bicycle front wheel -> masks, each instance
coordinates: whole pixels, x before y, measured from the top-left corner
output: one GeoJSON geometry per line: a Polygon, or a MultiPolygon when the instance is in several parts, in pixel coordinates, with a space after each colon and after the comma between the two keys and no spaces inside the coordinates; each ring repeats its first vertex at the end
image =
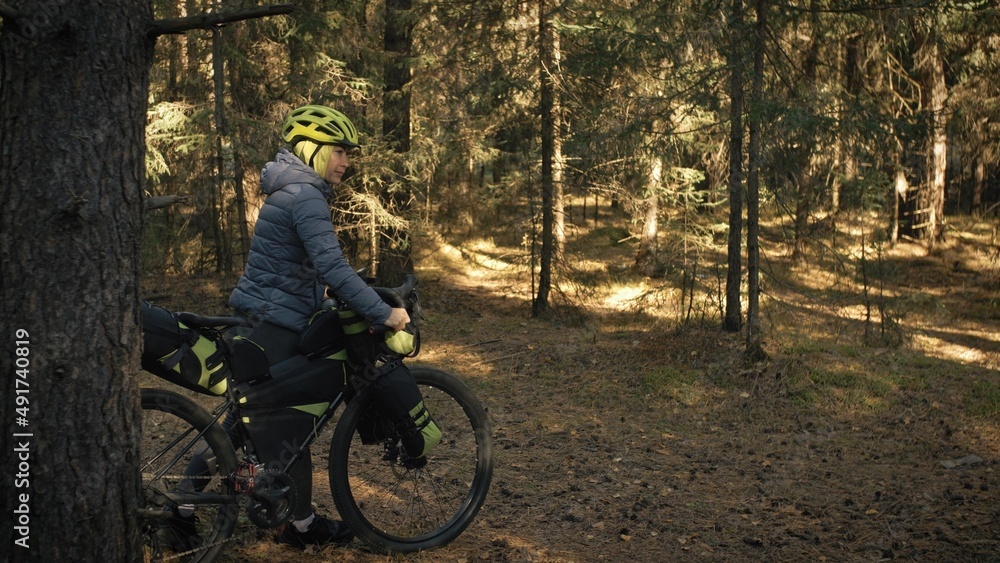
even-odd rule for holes
{"type": "Polygon", "coordinates": [[[178,560],[187,562],[208,563],[216,559],[235,529],[239,510],[231,480],[236,468],[236,456],[230,439],[207,411],[188,399],[176,393],[160,389],[141,389],[142,415],[140,461],[144,505],[140,509],[143,525],[143,540],[147,561],[178,560]]]}
{"type": "Polygon", "coordinates": [[[374,443],[364,444],[358,430],[360,419],[376,407],[371,392],[362,394],[351,401],[340,418],[334,433],[329,460],[330,485],[338,511],[359,538],[376,551],[404,553],[439,547],[452,541],[470,525],[484,502],[492,479],[493,459],[491,428],[485,409],[467,386],[450,374],[433,368],[415,367],[411,371],[421,391],[425,406],[442,432],[442,440],[427,456],[427,465],[417,469],[404,467],[398,455],[399,447],[398,438],[392,437],[374,443]]]}

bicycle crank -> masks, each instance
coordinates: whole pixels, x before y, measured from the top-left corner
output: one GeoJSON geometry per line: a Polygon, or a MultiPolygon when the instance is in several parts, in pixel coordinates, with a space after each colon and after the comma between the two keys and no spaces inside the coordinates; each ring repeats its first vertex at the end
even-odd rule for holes
{"type": "Polygon", "coordinates": [[[245,499],[245,508],[248,518],[257,526],[263,528],[276,528],[287,521],[295,504],[297,495],[294,483],[286,473],[271,471],[264,471],[254,475],[252,492],[245,499]]]}

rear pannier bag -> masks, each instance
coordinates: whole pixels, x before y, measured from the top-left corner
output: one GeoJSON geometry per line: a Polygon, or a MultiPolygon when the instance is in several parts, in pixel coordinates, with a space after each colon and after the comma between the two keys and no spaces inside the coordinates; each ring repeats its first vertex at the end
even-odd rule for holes
{"type": "Polygon", "coordinates": [[[223,395],[226,391],[228,370],[223,352],[215,342],[196,331],[179,322],[173,312],[142,301],[141,312],[144,345],[141,360],[143,369],[170,382],[200,393],[211,395],[223,395]]]}

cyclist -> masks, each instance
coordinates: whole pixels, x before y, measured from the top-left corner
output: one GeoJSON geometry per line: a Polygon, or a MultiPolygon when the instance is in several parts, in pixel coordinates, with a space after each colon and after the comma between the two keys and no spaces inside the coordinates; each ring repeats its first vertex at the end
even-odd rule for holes
{"type": "MultiPolygon", "coordinates": [[[[374,324],[383,324],[394,330],[402,330],[411,319],[405,309],[389,307],[353,269],[342,252],[332,222],[328,200],[332,195],[332,188],[340,183],[349,164],[349,152],[359,147],[357,130],[347,116],[337,110],[319,105],[306,105],[291,112],[283,124],[281,137],[292,149],[280,148],[273,160],[265,165],[261,175],[261,188],[266,197],[258,217],[245,270],[230,297],[229,305],[252,320],[253,328],[243,329],[242,335],[263,346],[270,366],[297,354],[296,344],[311,315],[320,308],[327,285],[342,302],[374,324]]],[[[311,455],[307,452],[289,473],[296,487],[296,502],[292,512],[292,522],[285,525],[275,538],[277,542],[303,548],[309,545],[346,544],[354,535],[345,523],[315,514],[311,505],[312,479],[311,455]]],[[[266,463],[278,460],[299,444],[301,436],[293,419],[287,424],[270,424],[264,433],[253,435],[260,461],[266,463]]],[[[175,532],[194,531],[190,514],[181,506],[171,525],[175,532]]],[[[233,421],[224,421],[224,426],[231,427],[233,421]]]]}

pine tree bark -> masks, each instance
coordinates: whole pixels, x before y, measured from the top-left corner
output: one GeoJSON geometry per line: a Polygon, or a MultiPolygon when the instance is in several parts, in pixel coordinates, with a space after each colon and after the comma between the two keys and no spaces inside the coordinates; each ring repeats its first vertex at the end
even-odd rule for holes
{"type": "Polygon", "coordinates": [[[984,147],[980,146],[973,157],[973,186],[972,193],[971,212],[974,217],[981,217],[984,211],[983,204],[983,196],[986,191],[987,183],[987,167],[984,147]]]}
{"type": "Polygon", "coordinates": [[[934,16],[925,20],[915,14],[910,24],[913,31],[915,45],[913,69],[920,87],[920,116],[924,126],[923,145],[915,148],[922,153],[916,154],[920,162],[918,180],[911,188],[905,207],[901,207],[901,231],[905,234],[922,241],[931,249],[944,236],[944,196],[947,160],[947,116],[945,110],[948,91],[944,71],[944,63],[940,51],[938,29],[939,23],[934,16]]]}
{"type": "MultiPolygon", "coordinates": [[[[797,167],[794,173],[796,198],[793,228],[793,244],[792,261],[801,267],[805,263],[806,243],[810,218],[813,214],[813,202],[819,198],[815,197],[817,189],[813,181],[813,164],[816,149],[819,145],[817,136],[813,135],[807,142],[800,142],[798,147],[794,149],[792,162],[797,167]]],[[[815,10],[812,14],[809,28],[812,34],[810,44],[804,61],[802,83],[795,97],[800,98],[813,99],[813,95],[817,89],[817,69],[819,62],[819,52],[822,33],[818,15],[818,6],[816,0],[811,0],[810,9],[815,10]]],[[[766,23],[766,7],[758,6],[758,28],[761,26],[761,16],[766,23]],[[761,10],[765,11],[762,17],[761,10]]],[[[755,57],[759,55],[757,51],[763,49],[763,45],[755,45],[755,57]]],[[[758,78],[755,58],[755,88],[758,78]]],[[[764,41],[758,29],[758,41],[764,41]]],[[[800,99],[796,99],[795,103],[802,103],[800,99]]]]}
{"type": "Polygon", "coordinates": [[[138,471],[139,407],[135,375],[139,370],[139,252],[143,211],[144,131],[152,41],[146,33],[153,16],[149,0],[111,0],[99,3],[51,0],[21,5],[27,12],[4,20],[0,43],[0,233],[0,333],[5,353],[0,372],[5,427],[0,439],[2,474],[10,480],[0,489],[5,525],[0,527],[0,543],[10,561],[143,561],[136,512],[141,491],[138,471]]]}
{"type": "Polygon", "coordinates": [[[555,122],[553,116],[555,96],[551,72],[553,64],[553,48],[551,40],[551,27],[546,0],[538,0],[539,16],[539,47],[540,67],[539,71],[540,89],[541,159],[541,200],[542,216],[540,262],[537,293],[532,304],[532,315],[536,317],[548,310],[548,298],[551,288],[552,266],[554,250],[553,173],[555,134],[555,122]]]}
{"type": "Polygon", "coordinates": [[[750,112],[749,135],[749,166],[747,204],[747,250],[748,300],[746,342],[746,357],[754,361],[766,358],[762,342],[759,308],[759,192],[762,148],[761,115],[763,104],[764,54],[767,31],[767,15],[768,5],[766,0],[757,0],[752,88],[753,111],[750,112]]]}
{"type": "MultiPolygon", "coordinates": [[[[408,86],[412,75],[410,59],[413,23],[412,0],[386,0],[386,24],[384,42],[387,58],[384,69],[383,133],[390,142],[394,151],[401,155],[410,152],[410,136],[411,100],[408,86]]],[[[378,251],[377,274],[381,284],[393,286],[401,282],[405,274],[413,271],[412,254],[408,239],[408,233],[395,228],[385,228],[380,240],[378,251]]],[[[407,183],[404,167],[400,158],[395,180],[403,185],[391,191],[387,190],[382,195],[383,205],[395,214],[404,214],[409,210],[410,188],[407,183]]]]}
{"type": "Polygon", "coordinates": [[[935,23],[929,23],[920,39],[921,46],[919,50],[922,88],[922,105],[927,115],[928,130],[924,155],[924,175],[917,196],[917,213],[914,228],[918,237],[926,240],[929,247],[933,247],[936,242],[943,239],[944,231],[944,208],[947,159],[947,116],[945,108],[948,93],[944,69],[944,62],[941,55],[935,23]]]}
{"type": "Polygon", "coordinates": [[[642,203],[643,219],[638,251],[635,262],[636,270],[647,276],[654,276],[660,273],[658,253],[659,249],[658,244],[659,195],[662,188],[662,180],[663,162],[662,158],[655,158],[647,179],[647,196],[642,203]]]}
{"type": "Polygon", "coordinates": [[[549,30],[551,46],[552,67],[549,69],[553,84],[553,107],[552,111],[553,147],[552,177],[553,189],[553,208],[555,256],[557,261],[561,261],[564,256],[566,244],[566,224],[564,170],[564,161],[562,151],[562,107],[559,92],[561,87],[556,83],[559,79],[561,54],[559,33],[550,25],[549,30]]]}
{"type": "Polygon", "coordinates": [[[729,197],[730,201],[725,316],[723,323],[724,330],[731,332],[738,332],[742,326],[742,311],[740,299],[742,236],[742,221],[744,190],[743,181],[743,90],[744,86],[743,57],[744,46],[741,40],[744,20],[744,9],[742,0],[733,0],[731,10],[729,25],[732,44],[728,63],[730,67],[730,127],[729,150],[730,154],[729,175],[729,197]]]}
{"type": "Polygon", "coordinates": [[[215,150],[216,169],[215,180],[212,186],[212,204],[213,208],[212,219],[217,272],[229,272],[232,268],[232,250],[229,240],[226,217],[226,186],[231,181],[227,176],[227,169],[232,169],[231,141],[228,137],[228,128],[226,114],[226,81],[223,28],[217,27],[212,30],[212,47],[215,133],[216,137],[215,150]]]}

